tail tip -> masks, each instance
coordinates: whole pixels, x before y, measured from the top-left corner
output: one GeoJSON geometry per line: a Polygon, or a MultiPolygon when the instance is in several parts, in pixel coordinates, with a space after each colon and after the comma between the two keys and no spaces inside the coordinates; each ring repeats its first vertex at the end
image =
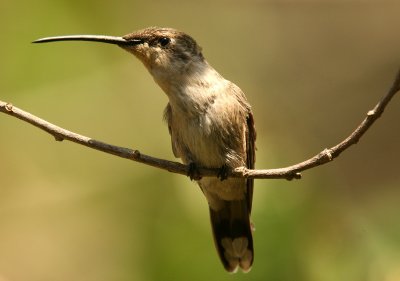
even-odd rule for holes
{"type": "Polygon", "coordinates": [[[236,273],[239,267],[245,273],[250,272],[253,261],[253,249],[248,248],[249,242],[247,237],[243,237],[233,238],[226,237],[221,240],[221,244],[224,250],[223,257],[225,261],[224,263],[227,271],[231,273],[236,273]]]}

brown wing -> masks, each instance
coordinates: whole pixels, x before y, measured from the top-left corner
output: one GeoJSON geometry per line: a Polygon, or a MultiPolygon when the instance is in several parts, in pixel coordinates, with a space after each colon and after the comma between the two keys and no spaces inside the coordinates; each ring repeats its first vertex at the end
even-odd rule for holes
{"type": "Polygon", "coordinates": [[[178,158],[180,157],[178,153],[178,152],[172,130],[171,126],[172,118],[172,110],[170,104],[168,103],[164,111],[164,121],[166,121],[168,126],[168,128],[171,138],[171,144],[174,156],[178,158]]]}
{"type": "MultiPolygon", "coordinates": [[[[247,163],[247,168],[252,169],[256,168],[255,167],[255,151],[256,149],[255,144],[256,136],[256,132],[254,124],[254,120],[252,112],[250,111],[247,118],[247,128],[246,143],[247,163]]],[[[252,179],[247,179],[247,193],[246,197],[248,204],[249,215],[251,213],[252,205],[253,190],[254,180],[252,179]]]]}

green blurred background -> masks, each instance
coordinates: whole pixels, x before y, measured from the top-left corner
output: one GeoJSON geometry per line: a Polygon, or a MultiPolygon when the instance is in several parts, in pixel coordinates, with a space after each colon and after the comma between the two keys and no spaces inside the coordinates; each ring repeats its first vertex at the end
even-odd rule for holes
{"type": "MultiPolygon", "coordinates": [[[[231,275],[224,272],[213,245],[206,202],[197,186],[184,177],[111,156],[68,142],[55,142],[52,137],[16,119],[0,114],[0,281],[127,280],[325,280],[329,281],[400,280],[400,146],[400,98],[396,97],[383,115],[359,143],[330,164],[305,172],[301,181],[256,180],[253,219],[255,226],[255,262],[251,273],[231,275]]],[[[258,134],[257,168],[273,168],[287,166],[303,160],[338,142],[349,134],[387,90],[400,64],[400,1],[269,1],[265,0],[221,1],[92,1],[17,0],[2,2],[0,12],[0,92],[0,98],[65,128],[113,144],[140,149],[144,153],[173,160],[168,131],[162,120],[162,112],[167,100],[140,62],[127,53],[113,46],[83,42],[31,45],[31,41],[40,37],[67,34],[97,34],[122,35],[147,26],[170,26],[186,31],[200,43],[209,62],[228,79],[233,81],[243,89],[253,107],[258,134]]]]}

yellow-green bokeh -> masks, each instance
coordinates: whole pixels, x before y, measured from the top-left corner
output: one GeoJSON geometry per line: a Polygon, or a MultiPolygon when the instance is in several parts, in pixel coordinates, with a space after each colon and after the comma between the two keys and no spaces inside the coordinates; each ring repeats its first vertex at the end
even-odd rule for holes
{"type": "MultiPolygon", "coordinates": [[[[224,272],[213,246],[206,202],[196,185],[184,177],[121,159],[66,142],[55,142],[52,137],[16,119],[0,114],[0,281],[108,280],[215,280],[400,281],[400,177],[399,170],[400,146],[400,99],[396,97],[383,115],[359,143],[330,164],[305,172],[301,181],[256,180],[253,219],[255,226],[255,262],[251,273],[231,275],[224,272]]],[[[35,39],[46,36],[80,33],[122,35],[147,26],[170,26],[188,32],[200,43],[207,59],[224,77],[237,83],[244,91],[253,107],[258,135],[257,167],[262,168],[283,167],[303,160],[336,143],[349,134],[387,90],[400,64],[399,1],[360,0],[280,1],[255,0],[231,1],[82,1],[16,0],[0,4],[0,98],[67,129],[114,144],[138,149],[153,156],[173,159],[168,132],[162,121],[162,110],[168,101],[139,61],[114,46],[83,42],[71,42],[37,45],[29,44],[35,39]]]]}

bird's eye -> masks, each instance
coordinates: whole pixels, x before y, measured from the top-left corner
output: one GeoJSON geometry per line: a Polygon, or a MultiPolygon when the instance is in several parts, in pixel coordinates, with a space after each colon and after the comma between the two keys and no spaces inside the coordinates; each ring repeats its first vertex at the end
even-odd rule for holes
{"type": "Polygon", "coordinates": [[[169,44],[171,40],[171,39],[167,37],[163,37],[159,39],[159,41],[160,45],[164,47],[165,46],[169,44]]]}

